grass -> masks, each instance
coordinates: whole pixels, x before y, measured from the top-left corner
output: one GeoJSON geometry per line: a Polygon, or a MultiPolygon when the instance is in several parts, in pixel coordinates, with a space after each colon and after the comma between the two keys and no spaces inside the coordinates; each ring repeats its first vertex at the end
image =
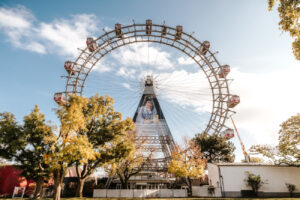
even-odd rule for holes
{"type": "MultiPolygon", "coordinates": [[[[241,199],[246,200],[244,199],[259,200],[263,199],[270,200],[278,200],[276,199],[285,200],[300,200],[300,198],[61,198],[61,200],[123,200],[121,199],[126,200],[140,199],[155,200],[173,200],[171,199],[182,200],[237,200],[241,199]]],[[[1,198],[1,200],[13,200],[10,198],[1,198]]],[[[40,199],[43,200],[53,200],[50,198],[46,198],[44,199],[40,199]]],[[[26,197],[25,199],[27,199],[26,197]]]]}

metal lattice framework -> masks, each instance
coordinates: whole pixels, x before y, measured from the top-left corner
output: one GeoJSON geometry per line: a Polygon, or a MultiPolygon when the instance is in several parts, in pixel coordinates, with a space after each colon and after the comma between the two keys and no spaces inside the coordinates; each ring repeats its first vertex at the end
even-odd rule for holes
{"type": "Polygon", "coordinates": [[[202,43],[191,35],[183,31],[179,38],[176,32],[176,28],[158,24],[151,24],[151,29],[150,33],[146,31],[147,24],[136,24],[133,20],[133,24],[121,27],[121,35],[117,35],[115,30],[107,32],[94,40],[97,44],[97,48],[91,53],[88,48],[80,49],[80,54],[74,62],[74,69],[76,73],[70,73],[69,76],[64,76],[68,79],[64,93],[69,94],[83,95],[84,86],[89,74],[95,65],[107,54],[120,47],[135,43],[145,42],[150,43],[158,43],[172,47],[179,50],[188,56],[201,68],[207,78],[211,89],[213,105],[209,121],[205,130],[208,133],[219,133],[226,127],[225,122],[228,117],[230,112],[234,112],[228,107],[228,102],[232,95],[230,93],[228,83],[232,80],[225,77],[220,78],[217,73],[221,70],[221,66],[214,55],[217,53],[212,53],[209,49],[205,55],[204,55],[199,52],[202,43]]]}

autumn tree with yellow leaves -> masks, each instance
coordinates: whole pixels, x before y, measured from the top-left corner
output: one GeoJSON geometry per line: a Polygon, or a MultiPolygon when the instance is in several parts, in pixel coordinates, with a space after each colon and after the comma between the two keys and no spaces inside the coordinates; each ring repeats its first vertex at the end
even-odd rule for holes
{"type": "Polygon", "coordinates": [[[145,141],[136,142],[137,132],[135,131],[129,131],[127,136],[123,138],[118,142],[115,145],[111,152],[113,153],[114,157],[106,166],[105,168],[108,173],[112,177],[118,177],[121,183],[122,189],[128,189],[128,182],[131,177],[140,173],[143,169],[148,160],[152,158],[152,153],[147,155],[142,152],[141,149],[145,143],[145,141]]]}
{"type": "Polygon", "coordinates": [[[292,45],[293,47],[293,51],[294,55],[297,60],[300,60],[300,21],[299,23],[300,15],[300,1],[298,0],[268,0],[269,8],[269,10],[272,10],[275,6],[276,3],[278,3],[277,11],[278,11],[280,19],[279,24],[280,29],[286,32],[289,32],[290,36],[295,39],[292,45]]]}
{"type": "Polygon", "coordinates": [[[59,109],[57,109],[57,114],[60,121],[60,129],[57,141],[51,148],[51,152],[44,155],[45,159],[51,167],[51,171],[53,175],[55,192],[54,195],[54,200],[59,200],[60,198],[63,180],[66,173],[67,168],[73,165],[79,161],[80,165],[82,165],[88,162],[88,160],[94,160],[100,155],[93,148],[92,144],[89,141],[87,136],[77,134],[81,131],[86,130],[84,114],[83,114],[82,110],[86,108],[88,100],[89,99],[74,95],[70,95],[67,104],[61,105],[59,109]]]}
{"type": "Polygon", "coordinates": [[[173,173],[177,177],[183,178],[185,182],[188,187],[188,194],[192,196],[192,179],[202,178],[201,177],[205,174],[204,173],[206,162],[204,159],[202,159],[201,149],[195,144],[193,140],[191,140],[185,139],[185,144],[183,147],[179,146],[177,146],[176,150],[172,155],[172,159],[168,166],[168,171],[169,173],[173,173]]]}
{"type": "Polygon", "coordinates": [[[61,123],[60,132],[58,142],[53,147],[52,153],[46,156],[52,168],[55,185],[55,194],[54,199],[57,200],[60,198],[60,194],[62,182],[68,167],[75,165],[78,179],[76,195],[82,198],[82,192],[85,180],[90,175],[100,166],[112,160],[116,157],[121,158],[128,155],[126,154],[131,150],[126,146],[121,148],[122,145],[115,145],[125,137],[126,137],[127,132],[133,129],[133,121],[129,118],[122,120],[122,116],[121,113],[115,111],[113,105],[114,101],[111,97],[96,95],[90,98],[85,98],[78,96],[70,95],[66,104],[60,105],[59,109],[56,110],[61,123]],[[114,153],[117,151],[119,152],[118,154],[114,153]]]}
{"type": "Polygon", "coordinates": [[[78,182],[76,196],[82,197],[82,192],[85,180],[90,175],[100,166],[117,158],[121,159],[122,158],[127,156],[131,150],[130,145],[124,146],[124,139],[126,139],[128,131],[131,131],[134,127],[132,119],[128,118],[122,121],[122,114],[115,111],[113,105],[114,101],[112,97],[106,96],[95,95],[87,100],[86,105],[82,107],[82,111],[84,119],[84,123],[85,129],[81,129],[78,134],[83,137],[87,137],[88,141],[92,145],[92,149],[97,153],[96,159],[88,159],[87,162],[81,163],[81,160],[79,159],[75,162],[76,170],[78,178],[78,182]],[[80,165],[82,168],[81,172],[79,169],[80,165]],[[118,154],[115,152],[119,152],[118,154]]]}

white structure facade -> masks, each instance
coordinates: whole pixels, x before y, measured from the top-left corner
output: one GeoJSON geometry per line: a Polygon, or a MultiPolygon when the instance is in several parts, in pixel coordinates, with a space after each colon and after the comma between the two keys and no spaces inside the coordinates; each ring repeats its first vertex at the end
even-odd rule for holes
{"type": "Polygon", "coordinates": [[[256,175],[260,175],[262,180],[262,181],[266,182],[259,190],[258,196],[273,197],[286,197],[290,195],[287,188],[286,183],[293,184],[296,186],[296,190],[294,192],[294,196],[300,196],[300,167],[290,166],[279,166],[264,164],[260,164],[234,163],[212,164],[208,163],[208,170],[209,184],[216,188],[220,188],[220,192],[218,192],[218,196],[227,197],[241,197],[242,195],[241,190],[251,190],[251,188],[247,186],[246,180],[248,171],[256,175]]]}
{"type": "Polygon", "coordinates": [[[151,198],[157,197],[174,198],[187,197],[187,190],[183,189],[142,189],[138,190],[134,189],[94,189],[93,197],[102,198],[148,198],[153,197],[151,198]]]}

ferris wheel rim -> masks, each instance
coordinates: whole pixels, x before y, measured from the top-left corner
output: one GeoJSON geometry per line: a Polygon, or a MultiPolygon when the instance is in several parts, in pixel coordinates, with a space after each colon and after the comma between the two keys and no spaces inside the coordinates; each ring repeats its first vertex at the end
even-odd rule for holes
{"type": "Polygon", "coordinates": [[[152,24],[152,29],[150,34],[146,34],[146,28],[147,24],[137,24],[133,23],[133,24],[121,27],[122,37],[117,36],[113,30],[104,33],[94,40],[99,47],[90,53],[87,46],[85,49],[80,49],[81,53],[76,59],[74,63],[79,67],[75,77],[72,73],[65,77],[67,81],[64,93],[67,94],[76,94],[82,96],[86,80],[94,66],[109,53],[121,47],[132,44],[141,42],[152,43],[158,43],[169,46],[181,51],[193,60],[203,71],[209,83],[211,91],[213,104],[209,119],[204,132],[211,133],[220,133],[223,128],[228,128],[225,124],[227,118],[228,120],[229,113],[235,113],[228,107],[227,102],[231,96],[228,81],[232,80],[225,77],[221,79],[218,76],[218,72],[221,68],[220,64],[213,53],[209,50],[207,51],[206,55],[201,54],[198,52],[202,43],[191,35],[182,30],[182,34],[179,39],[175,39],[176,28],[164,25],[156,24],[152,24]],[[165,35],[161,34],[164,27],[167,31],[165,35]],[[95,57],[98,53],[101,57],[95,57]],[[87,67],[90,63],[92,67],[87,67]],[[102,54],[100,50],[104,51],[102,54]],[[83,62],[79,63],[81,59],[83,62]],[[127,40],[130,42],[125,42],[127,40]]]}

